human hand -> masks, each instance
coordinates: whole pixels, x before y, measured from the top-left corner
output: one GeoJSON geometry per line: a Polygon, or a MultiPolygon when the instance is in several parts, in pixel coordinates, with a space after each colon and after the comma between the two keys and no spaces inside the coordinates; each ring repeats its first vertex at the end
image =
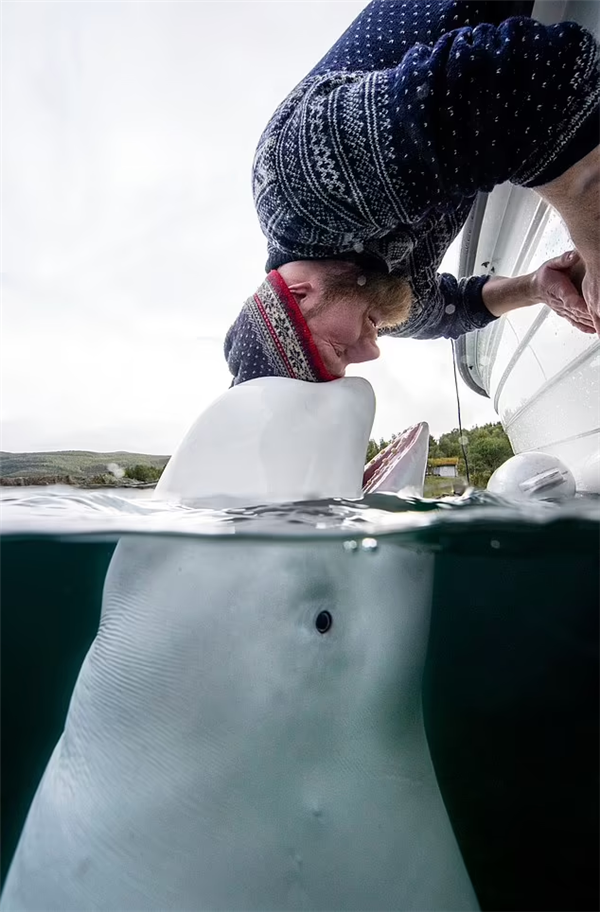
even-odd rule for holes
{"type": "Polygon", "coordinates": [[[592,300],[598,285],[597,281],[589,276],[580,254],[576,251],[569,251],[544,263],[532,275],[533,290],[536,300],[543,302],[555,312],[583,332],[590,334],[600,331],[600,313],[594,313],[586,301],[592,300]]]}
{"type": "Polygon", "coordinates": [[[600,336],[600,277],[597,270],[588,260],[584,269],[584,273],[581,284],[581,293],[586,304],[596,332],[600,336]]]}
{"type": "MultiPolygon", "coordinates": [[[[600,334],[600,180],[600,144],[561,175],[549,183],[535,188],[536,192],[554,207],[562,217],[585,268],[585,274],[582,278],[581,291],[594,331],[600,334]]],[[[560,313],[568,319],[568,314],[560,313]]],[[[589,328],[582,331],[590,332],[589,328]]],[[[584,321],[586,326],[590,321],[584,321]]],[[[548,301],[549,306],[554,306],[548,301]]]]}

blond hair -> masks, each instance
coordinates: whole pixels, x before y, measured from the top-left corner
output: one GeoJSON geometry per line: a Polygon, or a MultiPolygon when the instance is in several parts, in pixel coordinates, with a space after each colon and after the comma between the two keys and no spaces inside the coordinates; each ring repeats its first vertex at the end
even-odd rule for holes
{"type": "Polygon", "coordinates": [[[380,318],[379,327],[393,327],[405,322],[408,318],[413,298],[409,283],[404,277],[382,273],[362,268],[353,263],[333,260],[325,261],[313,261],[312,265],[316,265],[320,274],[322,296],[321,301],[311,317],[321,313],[334,301],[345,299],[350,303],[362,303],[367,302],[369,310],[376,310],[380,318]]]}

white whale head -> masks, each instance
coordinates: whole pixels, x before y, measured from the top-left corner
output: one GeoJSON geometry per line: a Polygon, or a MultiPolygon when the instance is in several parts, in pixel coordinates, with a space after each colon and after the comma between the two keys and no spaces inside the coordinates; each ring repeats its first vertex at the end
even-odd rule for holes
{"type": "Polygon", "coordinates": [[[319,384],[283,378],[268,378],[246,382],[230,389],[201,414],[184,439],[165,470],[156,489],[156,497],[172,500],[194,500],[213,506],[264,504],[336,497],[357,498],[361,496],[364,460],[375,411],[375,398],[370,383],[360,378],[346,378],[319,384]]]}
{"type": "MultiPolygon", "coordinates": [[[[34,799],[0,901],[2,912],[108,910],[156,912],[170,910],[321,910],[474,910],[477,906],[436,782],[422,723],[420,685],[427,644],[434,555],[411,551],[384,535],[377,546],[347,548],[336,537],[275,541],[227,536],[210,538],[134,536],[119,541],[105,583],[100,627],[76,682],[65,727],[34,799]]],[[[164,473],[157,493],[182,500],[231,500],[251,504],[312,498],[360,496],[365,452],[373,415],[373,395],[369,384],[354,378],[318,385],[285,380],[251,381],[228,392],[196,422],[164,473]]]]}

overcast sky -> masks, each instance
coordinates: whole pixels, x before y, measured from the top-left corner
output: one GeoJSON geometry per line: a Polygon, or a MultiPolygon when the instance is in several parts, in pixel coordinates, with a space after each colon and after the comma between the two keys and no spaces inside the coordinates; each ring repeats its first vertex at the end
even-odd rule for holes
{"type": "MultiPolygon", "coordinates": [[[[13,451],[60,449],[126,450],[170,454],[197,414],[228,387],[230,378],[222,353],[222,339],[244,301],[262,281],[267,249],[253,209],[250,173],[256,143],[273,110],[367,4],[358,0],[277,0],[233,2],[136,2],[132,0],[55,0],[51,2],[2,2],[2,449],[13,451]]],[[[351,370],[371,380],[378,402],[374,436],[387,436],[419,420],[428,420],[435,436],[457,425],[450,341],[383,340],[381,360],[351,370]]],[[[490,403],[460,385],[464,426],[497,420],[490,403]]],[[[455,271],[457,255],[447,258],[447,271],[455,271]]]]}

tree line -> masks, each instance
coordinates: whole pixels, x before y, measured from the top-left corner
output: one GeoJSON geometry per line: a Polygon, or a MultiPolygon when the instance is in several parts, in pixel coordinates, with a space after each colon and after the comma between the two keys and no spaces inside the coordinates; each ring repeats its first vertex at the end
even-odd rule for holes
{"type": "Polygon", "coordinates": [[[125,478],[145,483],[150,483],[157,482],[160,478],[166,466],[156,466],[145,464],[136,464],[126,468],[124,474],[125,478]]]}

